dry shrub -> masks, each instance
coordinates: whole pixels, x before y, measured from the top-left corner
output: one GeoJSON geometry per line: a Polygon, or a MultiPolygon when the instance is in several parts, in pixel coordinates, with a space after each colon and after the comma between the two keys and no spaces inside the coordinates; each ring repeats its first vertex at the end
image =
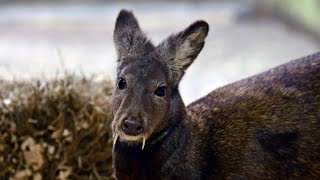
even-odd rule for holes
{"type": "Polygon", "coordinates": [[[0,179],[32,179],[36,180],[47,179],[110,179],[112,171],[111,167],[112,155],[112,144],[110,126],[111,116],[110,98],[112,87],[110,81],[102,80],[98,82],[94,78],[81,78],[69,75],[65,77],[49,81],[13,82],[0,81],[1,88],[0,91],[0,179]]]}

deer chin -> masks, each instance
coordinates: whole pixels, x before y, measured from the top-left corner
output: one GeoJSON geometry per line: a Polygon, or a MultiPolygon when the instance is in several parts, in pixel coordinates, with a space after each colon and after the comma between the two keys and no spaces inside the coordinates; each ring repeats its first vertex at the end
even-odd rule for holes
{"type": "Polygon", "coordinates": [[[114,133],[113,140],[113,145],[114,147],[118,140],[119,140],[123,142],[128,142],[129,144],[134,143],[134,144],[137,143],[142,143],[142,145],[141,149],[143,150],[145,146],[145,143],[147,139],[147,136],[144,134],[136,136],[131,136],[121,132],[119,133],[114,133]]]}

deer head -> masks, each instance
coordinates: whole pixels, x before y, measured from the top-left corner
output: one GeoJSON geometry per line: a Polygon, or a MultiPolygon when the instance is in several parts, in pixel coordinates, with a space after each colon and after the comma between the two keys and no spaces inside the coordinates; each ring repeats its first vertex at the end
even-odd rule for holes
{"type": "Polygon", "coordinates": [[[132,13],[126,10],[121,10],[117,18],[114,33],[114,42],[118,57],[116,88],[113,93],[112,103],[114,118],[112,122],[112,127],[115,143],[119,140],[129,145],[133,145],[142,144],[142,150],[146,141],[153,135],[161,132],[186,116],[186,111],[178,89],[178,85],[186,70],[195,59],[203,48],[209,28],[208,24],[204,21],[196,21],[184,30],[176,34],[171,35],[157,46],[153,45],[140,28],[137,20],[132,13]]]}

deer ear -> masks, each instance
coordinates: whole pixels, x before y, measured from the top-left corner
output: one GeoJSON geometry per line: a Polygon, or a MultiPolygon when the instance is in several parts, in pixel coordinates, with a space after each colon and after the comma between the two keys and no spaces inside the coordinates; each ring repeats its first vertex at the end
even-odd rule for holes
{"type": "Polygon", "coordinates": [[[192,63],[196,58],[201,51],[204,45],[209,29],[209,25],[204,21],[196,21],[188,27],[183,31],[177,34],[168,37],[168,38],[158,45],[157,52],[159,56],[161,61],[164,62],[169,69],[171,75],[170,79],[172,79],[177,85],[182,77],[185,71],[192,63]]]}
{"type": "Polygon", "coordinates": [[[113,35],[115,47],[118,55],[118,61],[119,61],[124,58],[131,55],[142,55],[153,50],[154,48],[153,44],[149,41],[140,29],[137,19],[135,17],[132,12],[125,10],[121,10],[117,18],[114,31],[114,35],[113,35]]]}

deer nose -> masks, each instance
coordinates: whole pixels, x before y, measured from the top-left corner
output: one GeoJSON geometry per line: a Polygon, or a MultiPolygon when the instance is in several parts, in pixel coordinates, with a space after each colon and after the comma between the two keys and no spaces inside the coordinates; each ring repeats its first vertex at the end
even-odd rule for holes
{"type": "Polygon", "coordinates": [[[143,126],[142,122],[135,120],[126,120],[123,122],[122,129],[127,135],[135,136],[141,134],[143,131],[143,126]]]}

